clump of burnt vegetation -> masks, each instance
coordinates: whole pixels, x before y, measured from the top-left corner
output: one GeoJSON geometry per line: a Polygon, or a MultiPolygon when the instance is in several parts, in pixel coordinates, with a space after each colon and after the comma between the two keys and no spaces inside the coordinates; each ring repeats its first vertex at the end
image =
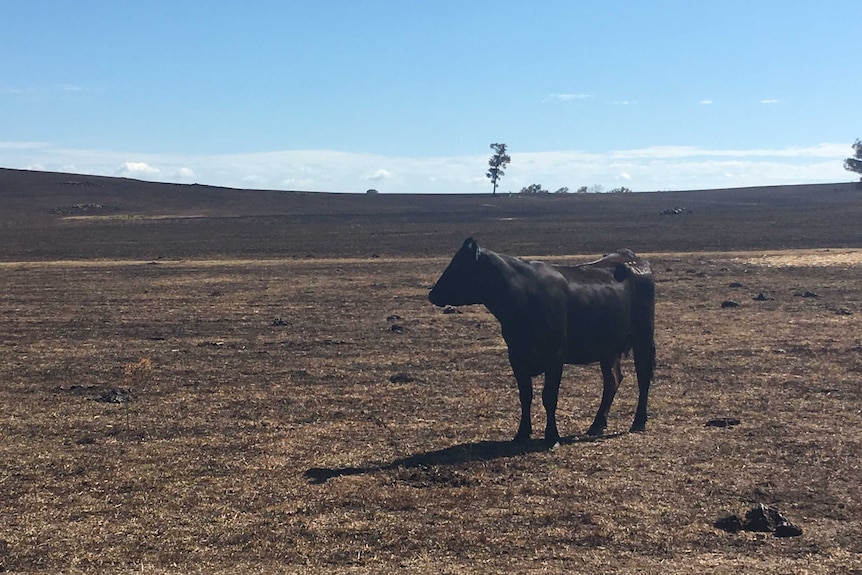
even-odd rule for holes
{"type": "Polygon", "coordinates": [[[78,204],[54,207],[50,211],[53,215],[66,216],[95,215],[96,214],[118,212],[122,209],[120,206],[112,205],[106,205],[95,203],[78,203],[78,204]]]}

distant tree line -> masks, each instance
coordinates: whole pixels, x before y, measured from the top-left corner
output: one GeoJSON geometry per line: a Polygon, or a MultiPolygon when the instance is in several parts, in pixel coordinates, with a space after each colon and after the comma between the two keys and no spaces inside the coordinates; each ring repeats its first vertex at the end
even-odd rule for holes
{"type": "Polygon", "coordinates": [[[569,187],[562,187],[558,189],[553,192],[551,192],[543,188],[541,184],[532,184],[521,189],[519,193],[527,195],[548,194],[552,193],[557,194],[565,194],[569,193],[569,187]]]}
{"type": "MultiPolygon", "coordinates": [[[[507,152],[508,148],[506,143],[493,143],[489,146],[494,152],[488,162],[489,167],[485,175],[492,182],[492,195],[496,195],[500,179],[505,175],[505,170],[511,161],[511,157],[507,152]]],[[[558,194],[569,194],[570,188],[563,186],[552,192],[543,188],[541,184],[534,183],[522,188],[519,193],[525,195],[558,194]]],[[[583,185],[575,192],[579,194],[594,193],[604,193],[604,189],[601,185],[597,184],[589,187],[583,185]]],[[[631,189],[624,186],[611,189],[606,193],[617,194],[633,193],[631,189]]],[[[857,145],[861,146],[858,153],[862,153],[862,146],[857,139],[857,145]]],[[[376,190],[369,190],[368,193],[376,193],[376,190]]],[[[862,171],[862,164],[859,169],[862,171]]]]}
{"type": "MultiPolygon", "coordinates": [[[[511,160],[505,143],[494,143],[489,146],[495,151],[488,163],[489,168],[485,175],[491,180],[493,186],[492,196],[496,194],[499,181],[505,174],[505,169],[511,160]]],[[[844,168],[849,171],[860,175],[860,184],[862,184],[862,140],[857,139],[852,146],[854,152],[853,156],[844,160],[844,168]]],[[[534,183],[522,188],[519,193],[523,195],[567,194],[571,191],[565,186],[551,192],[543,188],[541,184],[534,183]]],[[[604,193],[604,189],[599,183],[589,187],[585,186],[580,187],[574,192],[578,194],[595,193],[604,193]]],[[[632,189],[623,186],[606,191],[610,194],[625,194],[632,193],[632,189]]]]}
{"type": "MultiPolygon", "coordinates": [[[[584,186],[580,186],[575,193],[579,194],[596,193],[623,194],[633,193],[631,189],[623,186],[611,189],[605,192],[603,186],[597,184],[590,187],[584,186]]],[[[552,192],[546,190],[539,184],[532,184],[522,188],[519,193],[525,195],[548,194],[566,194],[570,193],[569,187],[562,187],[552,192]]]]}

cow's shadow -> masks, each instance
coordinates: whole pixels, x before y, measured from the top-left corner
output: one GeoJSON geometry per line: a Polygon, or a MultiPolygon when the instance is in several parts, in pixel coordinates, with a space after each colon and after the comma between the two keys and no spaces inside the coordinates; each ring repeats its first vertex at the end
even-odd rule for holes
{"type": "MultiPolygon", "coordinates": [[[[508,458],[546,451],[553,449],[544,440],[535,439],[524,442],[506,441],[481,441],[460,444],[437,450],[420,453],[396,459],[388,463],[372,464],[359,467],[327,468],[310,468],[304,474],[311,484],[322,484],[335,477],[369,474],[391,470],[416,468],[423,469],[508,458]]],[[[560,445],[567,445],[602,441],[624,435],[624,432],[593,437],[584,435],[568,436],[560,439],[560,445]]]]}

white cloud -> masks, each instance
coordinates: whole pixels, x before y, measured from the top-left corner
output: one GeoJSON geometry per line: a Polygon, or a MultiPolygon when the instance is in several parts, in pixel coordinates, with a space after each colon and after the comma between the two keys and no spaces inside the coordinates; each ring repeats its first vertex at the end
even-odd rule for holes
{"type": "MultiPolygon", "coordinates": [[[[362,192],[384,180],[387,193],[490,193],[490,182],[485,176],[488,155],[415,157],[383,156],[323,150],[303,150],[242,154],[201,155],[135,154],[137,162],[126,161],[131,152],[61,148],[51,144],[0,142],[0,166],[101,175],[118,175],[157,181],[179,181],[242,188],[343,192],[362,192]],[[377,170],[368,166],[387,166],[377,170]]],[[[569,151],[517,152],[501,182],[501,191],[516,190],[533,183],[540,183],[547,189],[599,184],[612,187],[619,181],[637,191],[710,188],[851,181],[841,164],[851,151],[847,144],[822,143],[805,147],[738,149],[713,149],[691,146],[663,146],[591,152],[569,151]]]]}
{"type": "Polygon", "coordinates": [[[65,85],[60,86],[60,90],[67,93],[83,93],[91,91],[90,89],[85,87],[74,85],[65,84],[65,85]]]}
{"type": "Polygon", "coordinates": [[[763,99],[758,102],[761,104],[768,105],[772,104],[776,104],[780,103],[780,100],[776,99],[763,99]]]}
{"type": "Polygon", "coordinates": [[[795,158],[818,157],[823,158],[838,157],[846,153],[847,145],[823,143],[803,148],[796,147],[777,149],[765,149],[761,148],[749,149],[709,149],[687,146],[659,146],[610,152],[616,158],[663,159],[672,158],[719,157],[774,157],[795,158]]]}
{"type": "Polygon", "coordinates": [[[556,100],[559,101],[572,101],[590,99],[594,97],[594,96],[590,94],[580,93],[567,93],[563,94],[551,94],[546,98],[542,101],[556,100]]]}
{"type": "Polygon", "coordinates": [[[697,147],[683,146],[651,146],[653,147],[625,150],[613,151],[609,153],[613,158],[636,159],[660,159],[686,157],[696,156],[705,151],[697,147]]]}
{"type": "Polygon", "coordinates": [[[144,162],[127,162],[122,163],[114,172],[115,175],[126,177],[145,177],[158,175],[160,170],[144,162]]]}
{"type": "Polygon", "coordinates": [[[266,178],[255,174],[250,175],[242,177],[242,183],[254,186],[263,186],[266,182],[266,178]]]}
{"type": "Polygon", "coordinates": [[[704,99],[699,102],[699,103],[703,105],[710,105],[714,103],[714,101],[710,99],[704,99]]]}
{"type": "Polygon", "coordinates": [[[11,86],[0,86],[0,93],[9,94],[23,94],[29,92],[30,90],[26,88],[22,88],[11,86]]]}
{"type": "Polygon", "coordinates": [[[0,150],[29,150],[42,149],[50,147],[50,144],[43,142],[6,142],[0,141],[0,150]]]}
{"type": "Polygon", "coordinates": [[[385,169],[381,169],[376,171],[366,178],[371,181],[376,182],[388,179],[391,177],[391,173],[385,169]]]}
{"type": "Polygon", "coordinates": [[[6,94],[22,96],[33,96],[41,98],[45,98],[66,97],[77,94],[85,94],[98,93],[104,90],[100,89],[72,84],[61,84],[57,85],[38,87],[0,86],[0,94],[6,94]]]}
{"type": "Polygon", "coordinates": [[[292,190],[309,190],[314,189],[316,183],[313,178],[289,178],[282,180],[283,189],[292,190]]]}

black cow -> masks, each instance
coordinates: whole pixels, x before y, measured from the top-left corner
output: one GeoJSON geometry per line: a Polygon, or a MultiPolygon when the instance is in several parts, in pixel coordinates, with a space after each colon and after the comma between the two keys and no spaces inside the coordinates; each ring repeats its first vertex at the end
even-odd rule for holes
{"type": "Polygon", "coordinates": [[[594,436],[603,434],[607,424],[607,415],[621,380],[620,357],[633,350],[639,390],[639,398],[631,432],[644,431],[647,418],[647,400],[655,363],[654,328],[654,281],[647,261],[625,248],[593,262],[572,266],[558,266],[536,261],[527,261],[481,248],[472,238],[468,238],[427,296],[437,306],[483,304],[500,322],[510,361],[519,389],[522,418],[514,441],[528,441],[532,431],[530,411],[533,394],[532,378],[544,373],[543,404],[547,414],[545,440],[553,446],[559,439],[555,416],[563,365],[600,363],[604,384],[602,400],[588,434],[594,436]]]}

